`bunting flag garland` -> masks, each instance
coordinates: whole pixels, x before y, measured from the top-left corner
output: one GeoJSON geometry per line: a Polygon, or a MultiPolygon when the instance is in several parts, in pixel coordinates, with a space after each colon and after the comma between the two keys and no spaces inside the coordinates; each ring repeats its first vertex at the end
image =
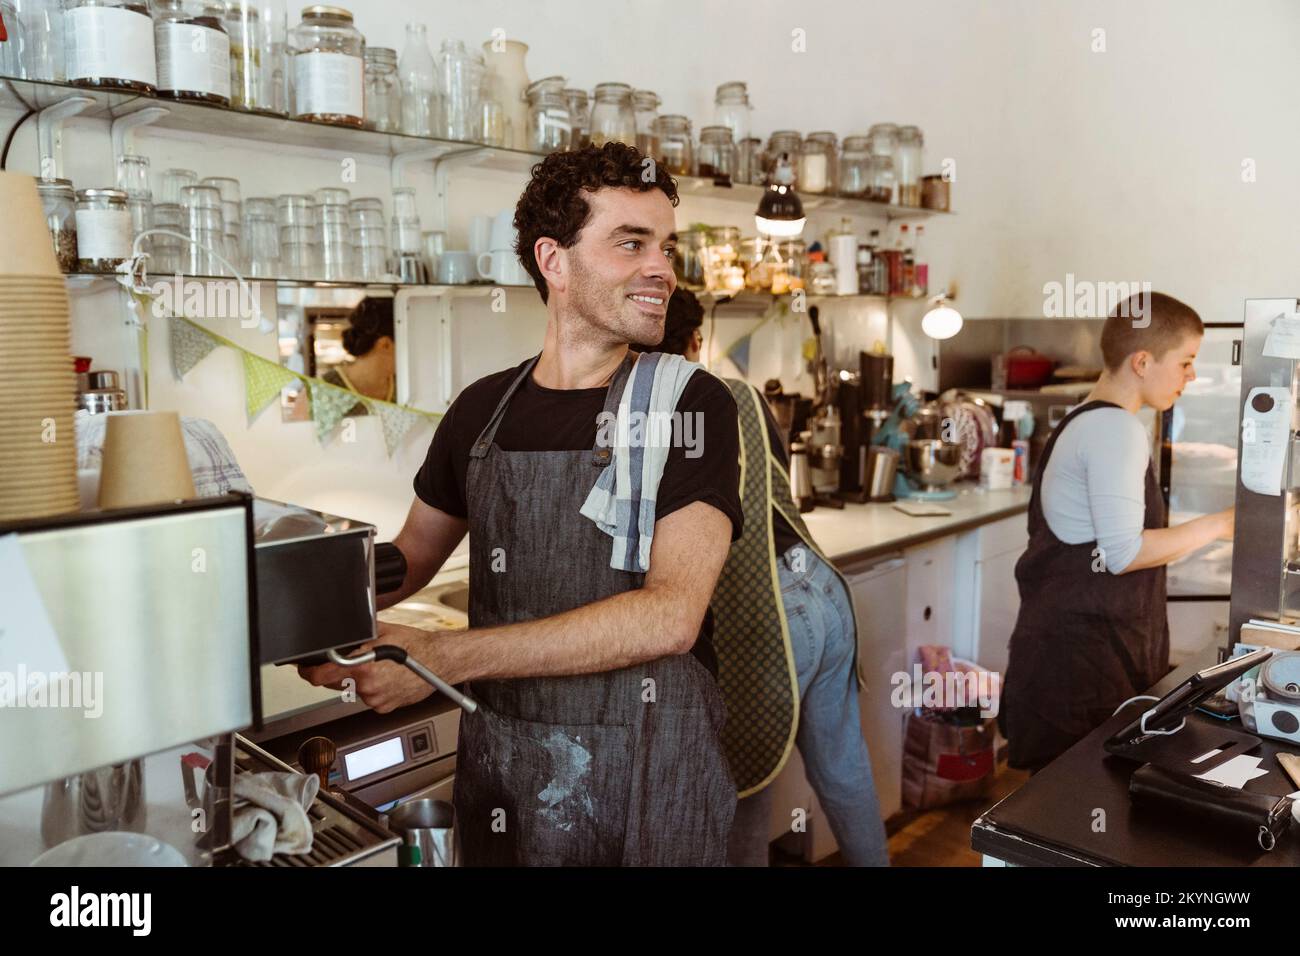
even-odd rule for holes
{"type": "Polygon", "coordinates": [[[172,317],[170,342],[172,367],[174,378],[179,381],[204,358],[217,347],[218,343],[215,338],[200,326],[172,317]]]}
{"type": "Polygon", "coordinates": [[[387,453],[391,457],[412,428],[422,420],[435,422],[442,418],[441,413],[430,412],[359,395],[355,392],[294,371],[253,352],[181,316],[170,315],[169,327],[173,372],[179,380],[217,346],[228,347],[240,352],[244,369],[246,409],[250,425],[278,396],[285,387],[298,380],[308,386],[317,439],[323,444],[349,411],[361,401],[370,411],[381,428],[387,453]]]}
{"type": "Polygon", "coordinates": [[[749,356],[753,333],[751,332],[735,342],[726,353],[726,357],[731,360],[738,370],[742,378],[748,376],[749,364],[749,356]]]}

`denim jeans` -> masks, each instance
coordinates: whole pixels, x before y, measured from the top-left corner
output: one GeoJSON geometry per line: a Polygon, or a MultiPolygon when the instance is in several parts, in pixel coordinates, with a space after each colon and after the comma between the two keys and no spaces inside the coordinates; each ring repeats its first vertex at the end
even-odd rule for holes
{"type": "MultiPolygon", "coordinates": [[[[782,600],[786,613],[801,702],[796,742],[812,786],[846,863],[852,866],[888,866],[886,837],[874,784],[868,751],[860,726],[858,688],[853,666],[856,640],[850,598],[839,576],[809,549],[797,544],[777,560],[782,600]]],[[[766,865],[772,790],[771,786],[739,803],[730,843],[729,858],[734,865],[766,865]]]]}

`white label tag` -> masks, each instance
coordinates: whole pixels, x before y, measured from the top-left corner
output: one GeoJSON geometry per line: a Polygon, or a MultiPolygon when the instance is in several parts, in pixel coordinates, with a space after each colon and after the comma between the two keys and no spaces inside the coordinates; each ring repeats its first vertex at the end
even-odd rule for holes
{"type": "Polygon", "coordinates": [[[330,114],[361,118],[364,114],[364,65],[361,59],[348,54],[324,52],[297,53],[293,58],[294,68],[296,113],[300,115],[317,114],[330,114]]]}
{"type": "Polygon", "coordinates": [[[129,210],[103,209],[77,210],[76,215],[78,254],[82,259],[123,259],[130,256],[132,240],[132,220],[129,210]]]}
{"type": "Polygon", "coordinates": [[[228,35],[218,30],[192,23],[167,22],[158,25],[156,36],[159,82],[159,90],[209,94],[229,99],[231,93],[230,42],[228,35]]]}
{"type": "Polygon", "coordinates": [[[65,53],[68,80],[103,78],[140,82],[157,87],[157,74],[155,61],[153,21],[148,14],[118,8],[96,7],[82,7],[64,11],[65,53]]]}

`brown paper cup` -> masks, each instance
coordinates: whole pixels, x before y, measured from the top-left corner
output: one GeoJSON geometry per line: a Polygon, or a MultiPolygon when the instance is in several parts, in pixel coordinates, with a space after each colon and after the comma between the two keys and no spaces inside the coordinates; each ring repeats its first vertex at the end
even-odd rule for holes
{"type": "Polygon", "coordinates": [[[105,425],[102,471],[98,503],[104,509],[136,506],[196,497],[178,414],[174,412],[149,411],[108,412],[105,425]]]}

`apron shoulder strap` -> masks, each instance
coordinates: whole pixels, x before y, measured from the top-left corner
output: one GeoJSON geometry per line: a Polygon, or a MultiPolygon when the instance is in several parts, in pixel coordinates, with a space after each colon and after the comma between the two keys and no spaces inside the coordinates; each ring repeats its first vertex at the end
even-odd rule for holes
{"type": "MultiPolygon", "coordinates": [[[[631,372],[643,353],[636,353],[630,350],[627,354],[612,378],[607,390],[601,421],[617,421],[617,413],[626,384],[631,372]]],[[[592,465],[603,468],[610,463],[612,455],[612,447],[602,441],[602,430],[598,426],[596,441],[592,456],[592,465]]]]}
{"type": "Polygon", "coordinates": [[[540,353],[528,361],[504,393],[493,414],[473,445],[470,454],[471,458],[486,458],[509,401],[531,372],[540,357],[540,353]]]}

